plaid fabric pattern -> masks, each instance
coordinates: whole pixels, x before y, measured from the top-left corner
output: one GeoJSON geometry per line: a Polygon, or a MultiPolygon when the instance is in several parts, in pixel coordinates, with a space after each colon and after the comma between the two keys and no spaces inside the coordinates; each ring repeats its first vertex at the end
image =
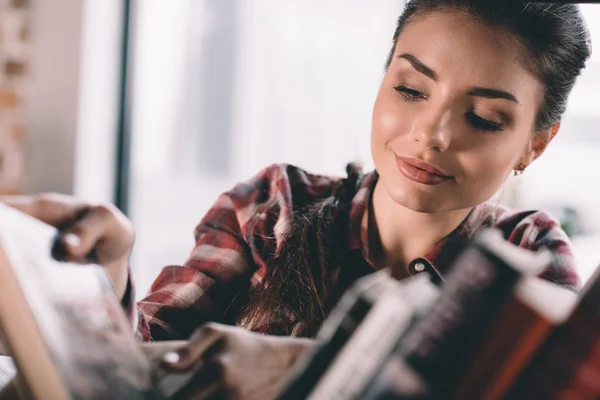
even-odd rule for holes
{"type": "MultiPolygon", "coordinates": [[[[277,251],[290,226],[293,210],[331,195],[334,182],[339,178],[312,174],[290,165],[278,164],[265,169],[248,181],[239,184],[219,197],[195,230],[196,244],[187,261],[181,266],[168,266],[163,269],[144,299],[137,303],[137,317],[138,335],[144,341],[186,339],[204,322],[213,321],[228,323],[235,320],[235,303],[242,301],[249,288],[257,285],[265,274],[268,257],[277,251]]],[[[575,268],[569,240],[557,221],[546,213],[538,211],[514,211],[501,206],[484,204],[475,208],[457,229],[437,244],[426,255],[408,264],[409,274],[419,273],[425,269],[443,280],[455,259],[465,247],[475,232],[484,227],[494,227],[501,230],[507,240],[523,248],[532,250],[549,249],[554,256],[554,262],[540,277],[576,289],[580,283],[575,268]]],[[[368,249],[361,241],[361,221],[378,177],[375,171],[360,178],[358,190],[352,201],[350,212],[348,257],[361,258],[369,265],[368,249]]],[[[135,307],[131,290],[128,290],[129,309],[133,311],[135,307]]]]}

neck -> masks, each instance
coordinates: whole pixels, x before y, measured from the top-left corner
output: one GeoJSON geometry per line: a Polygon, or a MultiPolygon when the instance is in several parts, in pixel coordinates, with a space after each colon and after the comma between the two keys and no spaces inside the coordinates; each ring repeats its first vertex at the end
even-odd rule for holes
{"type": "Polygon", "coordinates": [[[375,262],[382,266],[389,266],[397,272],[402,272],[409,263],[416,258],[423,256],[437,243],[456,229],[473,208],[456,210],[438,213],[423,213],[414,211],[398,204],[390,198],[383,184],[379,181],[373,191],[371,212],[365,213],[363,220],[363,227],[372,226],[371,230],[374,234],[374,247],[371,251],[375,262]]]}

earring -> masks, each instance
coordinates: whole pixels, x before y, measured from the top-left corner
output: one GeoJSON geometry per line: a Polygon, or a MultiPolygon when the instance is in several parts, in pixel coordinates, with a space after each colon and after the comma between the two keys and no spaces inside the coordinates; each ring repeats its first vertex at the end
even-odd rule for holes
{"type": "Polygon", "coordinates": [[[520,175],[524,172],[527,166],[525,164],[521,163],[516,167],[518,168],[515,168],[514,173],[515,176],[520,175]]]}

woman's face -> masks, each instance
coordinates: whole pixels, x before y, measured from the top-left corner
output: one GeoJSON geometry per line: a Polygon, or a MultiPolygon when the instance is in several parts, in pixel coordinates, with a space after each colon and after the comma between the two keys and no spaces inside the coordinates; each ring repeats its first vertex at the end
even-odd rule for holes
{"type": "Polygon", "coordinates": [[[393,59],[383,80],[374,106],[371,143],[372,156],[382,182],[393,201],[416,211],[430,213],[465,209],[487,201],[498,191],[510,173],[521,163],[528,164],[543,151],[546,143],[540,145],[534,138],[534,124],[541,97],[542,89],[535,77],[521,61],[523,53],[509,37],[486,27],[465,14],[457,12],[426,14],[408,24],[398,39],[393,59]]]}

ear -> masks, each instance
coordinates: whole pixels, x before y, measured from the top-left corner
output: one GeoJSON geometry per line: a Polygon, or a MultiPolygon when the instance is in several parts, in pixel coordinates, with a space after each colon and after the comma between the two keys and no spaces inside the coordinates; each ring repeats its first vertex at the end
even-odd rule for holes
{"type": "Polygon", "coordinates": [[[529,142],[525,153],[519,161],[519,164],[514,168],[525,168],[543,154],[550,142],[554,139],[560,128],[561,124],[558,122],[546,130],[535,133],[529,142]]]}

